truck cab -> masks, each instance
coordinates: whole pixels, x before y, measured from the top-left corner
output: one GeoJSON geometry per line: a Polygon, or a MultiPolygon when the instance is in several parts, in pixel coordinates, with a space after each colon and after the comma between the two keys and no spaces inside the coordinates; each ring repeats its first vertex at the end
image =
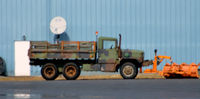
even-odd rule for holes
{"type": "Polygon", "coordinates": [[[115,65],[119,63],[119,57],[118,52],[119,50],[117,45],[118,43],[117,44],[117,40],[116,38],[106,37],[99,37],[98,41],[97,54],[98,63],[101,64],[102,70],[102,71],[111,72],[115,71],[115,68],[113,67],[117,66],[115,65]]]}
{"type": "MultiPolygon", "coordinates": [[[[125,62],[131,62],[137,65],[137,67],[141,67],[142,65],[142,64],[144,57],[144,52],[139,50],[129,49],[121,49],[121,37],[120,35],[119,42],[118,44],[118,40],[116,38],[106,37],[99,37],[98,41],[98,45],[97,49],[98,53],[98,62],[99,64],[108,65],[115,65],[114,68],[115,66],[118,70],[120,68],[117,68],[117,65],[122,64],[125,62]]],[[[111,69],[109,70],[107,71],[115,71],[111,69]]],[[[110,66],[105,66],[108,67],[110,66]]]]}

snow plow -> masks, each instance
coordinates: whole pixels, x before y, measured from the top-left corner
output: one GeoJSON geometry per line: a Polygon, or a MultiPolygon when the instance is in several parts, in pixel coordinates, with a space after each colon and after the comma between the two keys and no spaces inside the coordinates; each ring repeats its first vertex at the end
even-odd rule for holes
{"type": "Polygon", "coordinates": [[[200,64],[196,65],[198,64],[193,63],[189,64],[183,63],[179,65],[175,63],[171,64],[167,63],[164,67],[162,72],[161,72],[164,77],[167,78],[198,78],[199,76],[198,71],[198,67],[200,64]]]}
{"type": "Polygon", "coordinates": [[[146,73],[159,73],[160,75],[165,77],[166,78],[199,78],[198,67],[200,66],[200,62],[198,65],[194,63],[188,64],[184,63],[180,64],[180,65],[173,62],[170,56],[164,56],[158,55],[157,57],[157,50],[155,50],[155,56],[153,62],[153,68],[151,69],[147,69],[143,72],[146,73]],[[163,70],[159,71],[157,70],[157,66],[165,59],[169,59],[171,63],[166,63],[164,67],[163,66],[163,70]]]}

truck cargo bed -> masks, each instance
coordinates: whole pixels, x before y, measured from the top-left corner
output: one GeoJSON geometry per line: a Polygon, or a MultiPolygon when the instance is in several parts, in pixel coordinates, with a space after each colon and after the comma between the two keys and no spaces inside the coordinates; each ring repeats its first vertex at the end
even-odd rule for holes
{"type": "Polygon", "coordinates": [[[50,44],[49,42],[45,41],[31,41],[30,44],[29,54],[28,55],[30,59],[61,59],[65,60],[66,59],[83,60],[93,60],[95,59],[96,47],[96,42],[94,41],[62,41],[57,44],[50,44]]]}

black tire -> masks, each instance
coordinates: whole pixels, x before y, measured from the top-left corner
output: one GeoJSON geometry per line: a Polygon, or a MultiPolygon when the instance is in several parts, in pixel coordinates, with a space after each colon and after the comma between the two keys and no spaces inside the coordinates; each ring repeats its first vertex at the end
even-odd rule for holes
{"type": "Polygon", "coordinates": [[[137,76],[138,72],[138,69],[135,64],[128,62],[125,63],[121,66],[120,71],[121,76],[125,79],[133,79],[137,76]]]}
{"type": "Polygon", "coordinates": [[[45,64],[43,67],[42,65],[41,73],[42,77],[46,80],[55,80],[58,76],[59,75],[57,67],[53,64],[52,63],[49,63],[45,64]]]}
{"type": "Polygon", "coordinates": [[[0,56],[0,75],[4,75],[5,77],[5,65],[4,61],[0,56]]]}
{"type": "Polygon", "coordinates": [[[68,63],[64,66],[63,71],[64,72],[62,72],[64,77],[65,77],[66,80],[73,80],[77,79],[80,75],[80,71],[81,73],[80,68],[79,66],[78,66],[74,63],[68,63]]]}

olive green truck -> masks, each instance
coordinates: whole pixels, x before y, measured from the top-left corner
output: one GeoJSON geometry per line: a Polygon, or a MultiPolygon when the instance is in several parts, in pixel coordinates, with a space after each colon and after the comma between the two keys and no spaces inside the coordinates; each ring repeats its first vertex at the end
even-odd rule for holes
{"type": "Polygon", "coordinates": [[[138,72],[138,68],[144,65],[148,65],[148,61],[144,61],[144,52],[139,50],[127,49],[121,49],[121,35],[119,35],[119,43],[116,38],[106,37],[99,37],[97,42],[95,41],[60,41],[55,44],[51,44],[46,41],[31,41],[28,55],[30,59],[30,65],[35,66],[41,66],[41,74],[44,79],[49,80],[53,80],[57,78],[59,74],[63,74],[64,77],[68,80],[74,80],[80,76],[81,70],[86,71],[93,71],[112,72],[116,72],[120,71],[121,76],[125,79],[133,79],[137,76],[138,72]]]}

